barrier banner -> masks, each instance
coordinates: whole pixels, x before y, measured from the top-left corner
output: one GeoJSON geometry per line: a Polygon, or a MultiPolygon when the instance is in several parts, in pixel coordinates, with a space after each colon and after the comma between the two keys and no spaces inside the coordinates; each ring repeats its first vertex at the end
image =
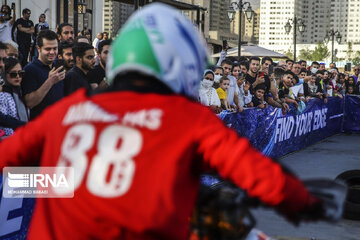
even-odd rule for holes
{"type": "Polygon", "coordinates": [[[360,133],[360,96],[356,95],[347,95],[345,99],[344,113],[344,117],[343,132],[350,133],[360,133]]]}
{"type": "Polygon", "coordinates": [[[247,137],[254,146],[265,154],[271,157],[276,158],[283,156],[291,152],[296,151],[330,136],[341,132],[341,127],[343,119],[344,100],[336,97],[332,97],[328,99],[328,103],[324,104],[323,100],[315,99],[309,101],[306,105],[306,108],[300,115],[294,107],[287,113],[283,115],[281,109],[269,106],[267,109],[247,109],[240,113],[234,113],[224,114],[220,116],[228,126],[236,130],[239,135],[247,137]]]}
{"type": "Polygon", "coordinates": [[[0,239],[16,240],[21,239],[26,239],[28,227],[31,219],[35,201],[35,199],[29,198],[4,198],[2,194],[3,188],[3,179],[0,173],[0,187],[1,191],[0,200],[0,239]]]}

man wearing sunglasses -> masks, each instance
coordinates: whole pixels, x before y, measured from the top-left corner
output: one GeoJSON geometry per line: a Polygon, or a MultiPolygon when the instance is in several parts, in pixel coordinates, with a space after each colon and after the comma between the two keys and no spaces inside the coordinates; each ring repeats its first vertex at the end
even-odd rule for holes
{"type": "Polygon", "coordinates": [[[13,15],[10,19],[11,8],[7,5],[3,5],[1,8],[0,15],[0,41],[3,41],[1,42],[12,40],[11,35],[13,26],[16,18],[15,11],[15,6],[13,3],[12,7],[13,15]]]}
{"type": "Polygon", "coordinates": [[[31,13],[32,12],[28,9],[26,8],[22,10],[23,17],[18,19],[17,18],[16,25],[18,31],[17,34],[17,42],[19,46],[19,52],[21,53],[22,57],[21,65],[24,67],[27,63],[28,57],[30,51],[31,41],[31,37],[35,30],[34,27],[34,23],[30,20],[29,20],[31,13]]]}

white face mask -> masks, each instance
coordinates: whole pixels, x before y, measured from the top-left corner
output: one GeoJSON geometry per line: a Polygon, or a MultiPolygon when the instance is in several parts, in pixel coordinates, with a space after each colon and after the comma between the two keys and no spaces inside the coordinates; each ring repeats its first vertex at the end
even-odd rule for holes
{"type": "Polygon", "coordinates": [[[317,74],[315,73],[319,70],[316,68],[312,68],[311,71],[312,73],[317,74]]]}
{"type": "Polygon", "coordinates": [[[304,79],[302,78],[300,78],[299,81],[298,85],[299,84],[303,84],[304,83],[304,79]]]}
{"type": "Polygon", "coordinates": [[[214,82],[210,80],[204,79],[203,79],[201,83],[202,87],[206,88],[207,89],[212,87],[214,82]]]}
{"type": "Polygon", "coordinates": [[[214,82],[219,83],[222,76],[220,75],[215,75],[214,78],[214,82]]]}

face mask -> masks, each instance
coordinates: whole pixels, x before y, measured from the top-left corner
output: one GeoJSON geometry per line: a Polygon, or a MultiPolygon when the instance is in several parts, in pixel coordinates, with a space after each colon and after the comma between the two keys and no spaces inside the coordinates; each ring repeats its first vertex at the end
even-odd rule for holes
{"type": "Polygon", "coordinates": [[[319,70],[316,68],[312,68],[311,71],[312,73],[317,74],[315,73],[319,70]]]}
{"type": "Polygon", "coordinates": [[[204,79],[203,79],[201,83],[202,87],[206,88],[207,89],[212,87],[214,82],[210,80],[204,79]]]}
{"type": "Polygon", "coordinates": [[[220,75],[215,75],[214,78],[214,82],[219,83],[222,76],[220,75]]]}
{"type": "Polygon", "coordinates": [[[300,78],[298,83],[301,84],[305,83],[304,82],[304,79],[302,78],[300,78]]]}

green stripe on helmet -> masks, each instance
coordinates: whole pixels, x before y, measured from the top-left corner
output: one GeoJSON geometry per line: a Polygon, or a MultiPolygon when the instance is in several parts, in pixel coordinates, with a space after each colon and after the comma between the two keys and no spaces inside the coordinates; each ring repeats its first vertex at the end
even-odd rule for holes
{"type": "Polygon", "coordinates": [[[161,75],[162,71],[153,49],[147,32],[141,19],[137,19],[132,22],[127,24],[125,28],[121,32],[117,38],[112,45],[112,52],[110,70],[113,73],[109,75],[113,77],[117,74],[118,69],[122,69],[121,66],[134,64],[136,65],[145,67],[147,72],[151,71],[156,75],[161,75]]]}

